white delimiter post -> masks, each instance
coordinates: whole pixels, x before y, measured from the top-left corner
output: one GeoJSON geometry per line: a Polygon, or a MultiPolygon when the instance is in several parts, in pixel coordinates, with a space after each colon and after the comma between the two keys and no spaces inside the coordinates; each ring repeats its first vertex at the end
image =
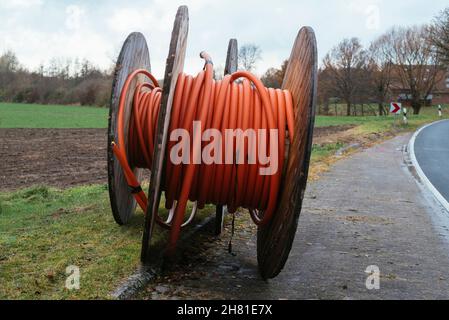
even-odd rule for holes
{"type": "Polygon", "coordinates": [[[442,108],[440,104],[438,107],[438,114],[441,119],[442,116],[442,108]]]}
{"type": "Polygon", "coordinates": [[[404,108],[403,111],[403,121],[406,126],[408,124],[407,113],[407,108],[404,108]]]}

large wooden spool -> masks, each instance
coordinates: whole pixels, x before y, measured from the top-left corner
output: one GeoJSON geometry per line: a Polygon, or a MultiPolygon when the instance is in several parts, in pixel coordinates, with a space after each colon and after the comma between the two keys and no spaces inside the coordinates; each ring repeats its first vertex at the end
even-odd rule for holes
{"type": "MultiPolygon", "coordinates": [[[[134,213],[136,206],[136,202],[132,194],[125,178],[121,167],[112,150],[112,142],[118,141],[117,130],[117,121],[119,101],[123,86],[129,74],[137,69],[142,69],[151,70],[149,53],[146,41],[144,37],[141,33],[131,33],[124,43],[117,61],[113,81],[108,126],[108,181],[110,201],[113,215],[116,222],[121,225],[126,224],[134,213]]],[[[124,128],[125,140],[127,142],[129,122],[132,108],[132,95],[128,95],[125,106],[124,119],[125,124],[124,128]]],[[[141,76],[130,85],[134,86],[144,81],[144,77],[141,76]]],[[[134,172],[139,180],[142,175],[142,170],[135,168],[134,172]]]]}
{"type": "MultiPolygon", "coordinates": [[[[281,271],[287,260],[295,236],[306,185],[311,151],[316,99],[317,71],[317,53],[315,37],[312,28],[302,28],[299,32],[294,44],[284,79],[282,88],[291,91],[294,102],[295,124],[295,136],[288,147],[288,158],[284,167],[278,206],[272,220],[267,226],[258,229],[257,242],[257,255],[260,272],[263,278],[273,278],[281,271]]],[[[152,251],[151,240],[156,216],[161,198],[164,167],[166,160],[166,149],[172,104],[178,76],[183,70],[186,50],[189,20],[187,6],[180,6],[174,23],[166,65],[161,104],[156,132],[156,139],[148,197],[148,206],[145,218],[142,242],[141,259],[143,263],[154,262],[156,258],[152,251]]],[[[117,115],[119,98],[125,81],[129,74],[138,69],[150,70],[150,59],[147,45],[142,33],[133,33],[126,39],[118,59],[113,82],[108,133],[108,177],[111,206],[115,220],[120,224],[126,224],[135,211],[136,203],[124,177],[123,172],[112,151],[111,143],[117,140],[117,115]]],[[[233,39],[229,42],[224,75],[237,71],[238,61],[237,41],[233,39]]],[[[227,207],[217,206],[215,233],[220,234],[223,227],[223,217],[227,207]]],[[[131,109],[132,95],[127,98],[125,109],[125,135],[127,135],[131,109]]],[[[135,86],[139,82],[144,81],[144,77],[140,77],[130,86],[135,86]]],[[[137,177],[141,179],[142,170],[134,169],[137,177]]]]}

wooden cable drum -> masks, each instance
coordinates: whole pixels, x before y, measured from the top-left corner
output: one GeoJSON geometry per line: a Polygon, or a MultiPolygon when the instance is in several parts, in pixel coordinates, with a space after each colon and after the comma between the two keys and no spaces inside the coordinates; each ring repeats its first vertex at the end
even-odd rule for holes
{"type": "MultiPolygon", "coordinates": [[[[148,105],[158,109],[154,120],[154,132],[152,126],[148,129],[150,133],[154,133],[148,145],[153,148],[151,162],[136,161],[143,167],[151,170],[150,184],[147,198],[142,202],[143,191],[130,177],[129,170],[139,180],[142,174],[142,169],[128,167],[123,151],[129,148],[134,152],[132,158],[136,157],[135,153],[143,150],[135,148],[136,129],[142,106],[134,106],[136,97],[144,96],[137,92],[134,96],[127,91],[128,87],[136,88],[140,82],[156,81],[150,73],[150,61],[146,41],[141,33],[132,33],[125,42],[117,62],[114,78],[110,110],[108,144],[108,177],[111,206],[115,220],[120,224],[127,224],[136,207],[136,199],[140,206],[145,209],[145,217],[142,241],[141,260],[145,264],[155,261],[156,253],[151,240],[155,223],[163,224],[158,213],[162,192],[167,196],[167,184],[166,170],[171,176],[168,140],[171,123],[174,127],[177,122],[173,120],[172,108],[176,103],[174,99],[181,96],[176,87],[182,77],[186,50],[189,20],[187,6],[180,6],[177,12],[172,32],[162,91],[155,87],[144,93],[160,97],[160,102],[148,105]],[[117,147],[116,141],[122,137],[126,141],[117,147]],[[116,125],[120,117],[122,127],[116,125]],[[128,146],[129,135],[132,143],[128,146]],[[131,127],[130,119],[134,119],[131,127]]],[[[311,149],[316,99],[317,55],[315,38],[312,28],[304,28],[299,31],[290,57],[283,84],[284,91],[269,91],[278,97],[279,109],[286,99],[284,115],[276,116],[282,126],[288,126],[288,132],[294,134],[292,139],[285,137],[287,148],[277,149],[278,154],[286,154],[281,171],[278,170],[275,176],[277,180],[267,180],[266,186],[274,185],[276,189],[269,189],[269,195],[277,194],[277,202],[271,202],[273,210],[264,217],[264,211],[260,211],[262,217],[260,221],[252,214],[259,209],[250,209],[253,220],[258,223],[257,246],[257,255],[260,272],[263,278],[272,278],[280,272],[286,262],[295,236],[306,185],[311,149]],[[287,116],[287,123],[283,122],[283,116],[287,116]]],[[[248,73],[237,71],[238,61],[238,49],[236,39],[231,39],[228,46],[225,69],[225,81],[213,84],[219,88],[229,84],[244,94],[243,90],[253,90],[254,96],[257,88],[262,106],[269,116],[270,107],[275,108],[276,104],[268,105],[268,91],[263,93],[260,81],[248,73]],[[253,86],[248,85],[248,79],[237,83],[232,82],[242,77],[252,80],[253,86]]],[[[229,212],[236,212],[235,204],[220,200],[203,200],[204,203],[211,203],[216,206],[215,235],[222,233],[224,214],[231,205],[229,212]]],[[[175,216],[173,224],[165,223],[165,227],[172,232],[167,252],[172,252],[181,226],[179,216],[175,216]]],[[[203,52],[201,56],[205,61],[204,73],[212,78],[212,59],[203,52]]],[[[244,167],[233,164],[236,172],[244,167]]],[[[252,102],[241,95],[237,99],[252,102]]],[[[216,90],[216,97],[220,97],[222,91],[216,90]]],[[[226,101],[230,101],[231,91],[225,91],[229,95],[226,101]]],[[[193,199],[201,204],[201,197],[193,199]]],[[[284,141],[283,135],[279,135],[279,141],[284,141]]],[[[178,103],[183,109],[188,106],[178,103]]],[[[259,200],[270,203],[270,199],[259,200]]],[[[225,126],[224,120],[217,119],[225,126]]],[[[222,109],[229,113],[232,109],[222,109]]],[[[261,122],[274,119],[263,120],[261,115],[261,122]]],[[[236,106],[231,103],[227,107],[236,106]]],[[[229,187],[223,182],[224,188],[229,187]]],[[[145,102],[157,100],[142,100],[145,102]]],[[[243,207],[252,208],[248,205],[243,207]]]]}
{"type": "Polygon", "coordinates": [[[263,278],[272,278],[279,274],[286,262],[294,240],[300,214],[306,186],[311,153],[317,91],[317,49],[315,36],[313,30],[307,26],[299,31],[292,50],[284,78],[282,88],[290,91],[293,97],[295,118],[295,136],[289,146],[288,160],[284,168],[282,187],[277,209],[270,222],[267,226],[258,229],[257,240],[257,254],[260,273],[263,278]]]}
{"type": "MultiPolygon", "coordinates": [[[[124,44],[118,58],[114,74],[112,89],[108,127],[108,181],[110,201],[113,215],[116,222],[121,225],[126,224],[134,213],[136,206],[136,202],[132,194],[124,175],[123,170],[113,153],[112,148],[113,141],[117,141],[117,121],[119,101],[123,86],[129,74],[136,69],[142,69],[151,70],[149,53],[146,41],[142,34],[136,32],[129,35],[124,44]]],[[[127,141],[128,129],[131,112],[132,97],[131,95],[127,98],[125,110],[125,141],[127,141]]],[[[140,82],[144,82],[144,77],[141,76],[131,84],[135,86],[140,82]]],[[[135,168],[134,172],[139,179],[142,175],[142,170],[135,168]]]]}

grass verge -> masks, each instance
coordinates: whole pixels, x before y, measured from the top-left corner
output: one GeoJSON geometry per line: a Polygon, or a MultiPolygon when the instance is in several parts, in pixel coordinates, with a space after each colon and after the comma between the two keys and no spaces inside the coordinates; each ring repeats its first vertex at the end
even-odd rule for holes
{"type": "MultiPolygon", "coordinates": [[[[345,131],[332,134],[324,138],[318,138],[314,140],[311,165],[309,175],[312,181],[318,179],[321,173],[327,171],[334,162],[343,157],[341,156],[336,156],[336,152],[340,149],[352,144],[356,144],[360,147],[369,147],[400,134],[416,131],[422,125],[443,119],[449,119],[449,114],[447,106],[443,109],[443,118],[438,117],[438,107],[428,107],[422,108],[420,115],[408,115],[408,123],[404,125],[402,115],[394,116],[391,115],[379,117],[373,116],[364,117],[328,116],[318,116],[316,119],[316,127],[324,127],[353,125],[353,128],[345,131]]],[[[353,153],[353,149],[348,149],[345,155],[349,155],[353,153]]]]}
{"type": "MultiPolygon", "coordinates": [[[[0,299],[110,299],[109,294],[128,276],[133,273],[139,264],[143,219],[143,213],[139,210],[128,226],[119,226],[114,222],[110,209],[107,186],[103,185],[92,185],[60,190],[43,186],[37,186],[14,192],[0,192],[0,299]],[[80,290],[69,290],[64,287],[68,276],[65,269],[72,264],[80,268],[80,290]]],[[[165,239],[166,233],[156,228],[154,243],[165,239]]],[[[210,207],[201,211],[205,215],[209,215],[210,207]]],[[[164,211],[161,205],[160,212],[164,211]]]]}

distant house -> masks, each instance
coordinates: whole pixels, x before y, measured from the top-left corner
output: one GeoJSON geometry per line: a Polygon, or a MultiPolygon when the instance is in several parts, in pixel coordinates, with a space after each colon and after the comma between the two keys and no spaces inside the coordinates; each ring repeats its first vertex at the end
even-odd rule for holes
{"type": "MultiPolygon", "coordinates": [[[[433,105],[444,104],[449,104],[449,70],[445,69],[441,69],[437,75],[437,82],[431,92],[427,97],[423,98],[423,104],[427,106],[433,105]]],[[[409,88],[404,88],[399,80],[394,78],[394,70],[393,72],[393,78],[390,90],[392,95],[392,99],[402,102],[405,106],[410,106],[411,102],[411,97],[409,88]]]]}
{"type": "Polygon", "coordinates": [[[432,93],[432,104],[436,105],[441,104],[449,104],[449,72],[446,72],[445,76],[441,77],[441,80],[437,82],[437,83],[432,93]]]}

